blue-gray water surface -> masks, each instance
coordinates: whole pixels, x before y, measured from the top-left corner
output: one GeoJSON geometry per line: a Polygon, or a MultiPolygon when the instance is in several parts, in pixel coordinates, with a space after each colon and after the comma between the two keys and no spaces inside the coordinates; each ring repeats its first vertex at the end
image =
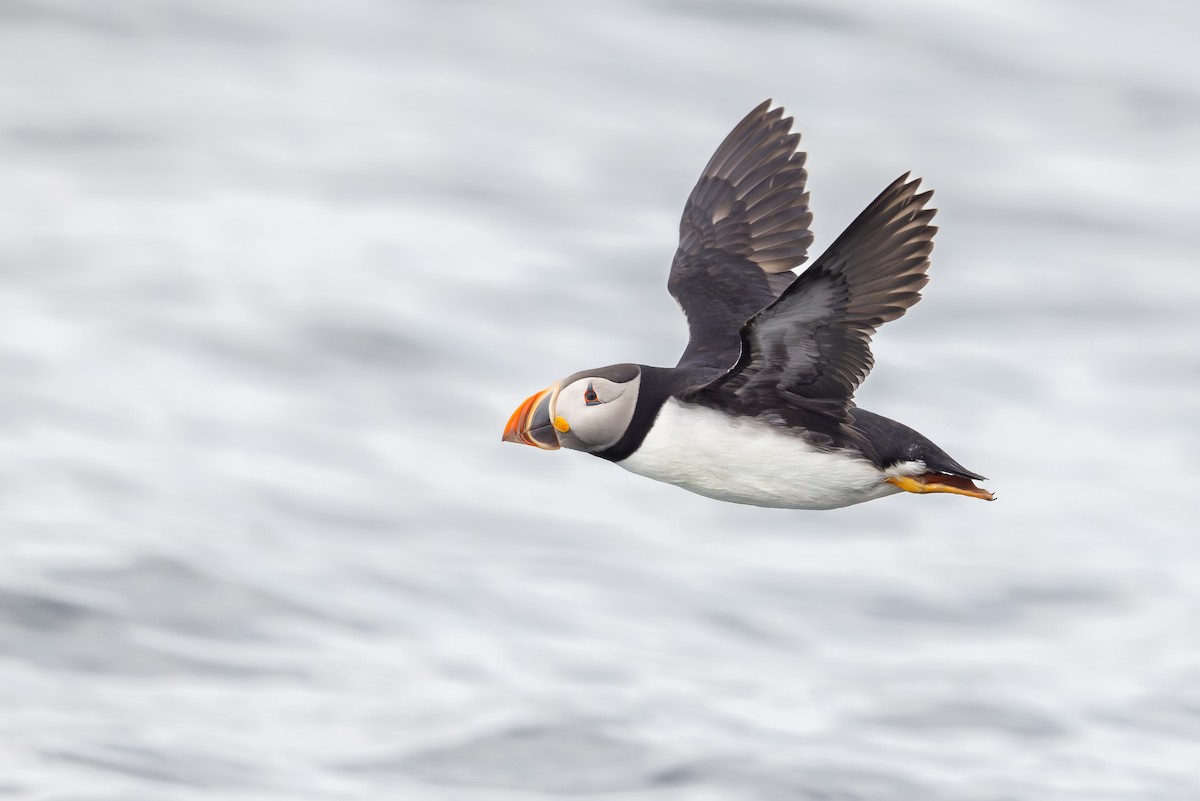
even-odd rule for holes
{"type": "Polygon", "coordinates": [[[1198,481],[1200,176],[1200,6],[1162,3],[713,2],[497,3],[10,0],[0,11],[0,798],[34,799],[388,799],[491,801],[592,797],[628,801],[1200,799],[1200,528],[1194,520],[1198,481]],[[637,477],[598,459],[500,444],[502,423],[524,396],[578,369],[621,361],[672,365],[685,341],[684,321],[664,288],[682,202],[713,148],[744,113],[768,96],[792,112],[808,153],[818,253],[893,178],[910,168],[935,190],[941,228],[924,302],[876,336],[877,367],[858,395],[863,406],[914,425],[990,481],[999,501],[904,495],[837,512],[807,513],[725,505],[637,477]]]}

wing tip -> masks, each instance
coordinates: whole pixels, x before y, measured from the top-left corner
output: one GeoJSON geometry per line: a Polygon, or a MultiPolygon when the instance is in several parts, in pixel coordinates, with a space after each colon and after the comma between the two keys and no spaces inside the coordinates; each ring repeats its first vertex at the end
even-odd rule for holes
{"type": "Polygon", "coordinates": [[[750,259],[768,273],[784,272],[802,264],[807,258],[807,251],[796,254],[797,245],[810,243],[812,234],[805,234],[812,219],[808,209],[806,154],[799,149],[801,134],[792,130],[794,119],[768,97],[744,117],[725,137],[710,158],[688,200],[681,223],[681,245],[686,251],[713,247],[750,259]],[[782,243],[779,234],[794,233],[782,243]]]}

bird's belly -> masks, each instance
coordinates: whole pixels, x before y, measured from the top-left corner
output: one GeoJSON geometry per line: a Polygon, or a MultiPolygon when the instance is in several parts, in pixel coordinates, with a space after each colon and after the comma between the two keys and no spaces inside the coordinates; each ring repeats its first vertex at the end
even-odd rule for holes
{"type": "Polygon", "coordinates": [[[885,481],[885,474],[856,452],[842,450],[826,451],[812,447],[801,437],[762,420],[732,416],[719,411],[670,399],[663,407],[641,446],[619,464],[632,472],[723,501],[769,507],[801,509],[833,509],[897,493],[899,489],[885,481]]]}

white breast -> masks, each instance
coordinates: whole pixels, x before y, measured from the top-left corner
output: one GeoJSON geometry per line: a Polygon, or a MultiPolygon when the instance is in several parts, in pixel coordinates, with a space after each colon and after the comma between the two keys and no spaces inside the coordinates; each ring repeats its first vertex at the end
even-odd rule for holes
{"type": "MultiPolygon", "coordinates": [[[[756,418],[736,417],[705,407],[681,403],[672,397],[664,404],[644,442],[634,454],[617,464],[635,473],[679,486],[690,491],[719,500],[768,507],[803,509],[833,509],[885,496],[901,491],[884,480],[888,476],[862,457],[847,451],[824,452],[809,445],[800,437],[756,418]]],[[[905,465],[904,473],[919,472],[921,464],[905,465]]]]}

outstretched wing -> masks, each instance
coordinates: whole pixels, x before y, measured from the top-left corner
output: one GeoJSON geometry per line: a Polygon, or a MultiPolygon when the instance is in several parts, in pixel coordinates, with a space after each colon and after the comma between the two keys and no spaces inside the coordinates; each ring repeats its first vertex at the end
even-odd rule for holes
{"type": "Polygon", "coordinates": [[[933,192],[918,193],[920,179],[910,181],[905,173],[872,202],[819,259],[781,293],[779,298],[746,321],[740,330],[741,350],[739,359],[727,373],[694,391],[695,398],[757,414],[777,412],[786,417],[788,409],[807,412],[806,427],[813,427],[812,416],[824,418],[825,425],[814,426],[832,433],[848,422],[853,393],[871,369],[870,337],[882,323],[898,318],[920,298],[919,290],[925,285],[935,227],[930,224],[936,210],[923,208],[933,192]]]}
{"type": "Polygon", "coordinates": [[[743,119],[717,149],[687,201],[680,225],[680,243],[671,268],[668,287],[684,312],[689,324],[689,343],[677,366],[683,367],[712,367],[726,370],[737,361],[742,346],[738,331],[748,318],[772,302],[796,277],[789,271],[804,261],[811,238],[804,152],[795,152],[801,135],[791,133],[792,118],[783,118],[783,109],[768,110],[772,101],[767,100],[743,119]]]}

